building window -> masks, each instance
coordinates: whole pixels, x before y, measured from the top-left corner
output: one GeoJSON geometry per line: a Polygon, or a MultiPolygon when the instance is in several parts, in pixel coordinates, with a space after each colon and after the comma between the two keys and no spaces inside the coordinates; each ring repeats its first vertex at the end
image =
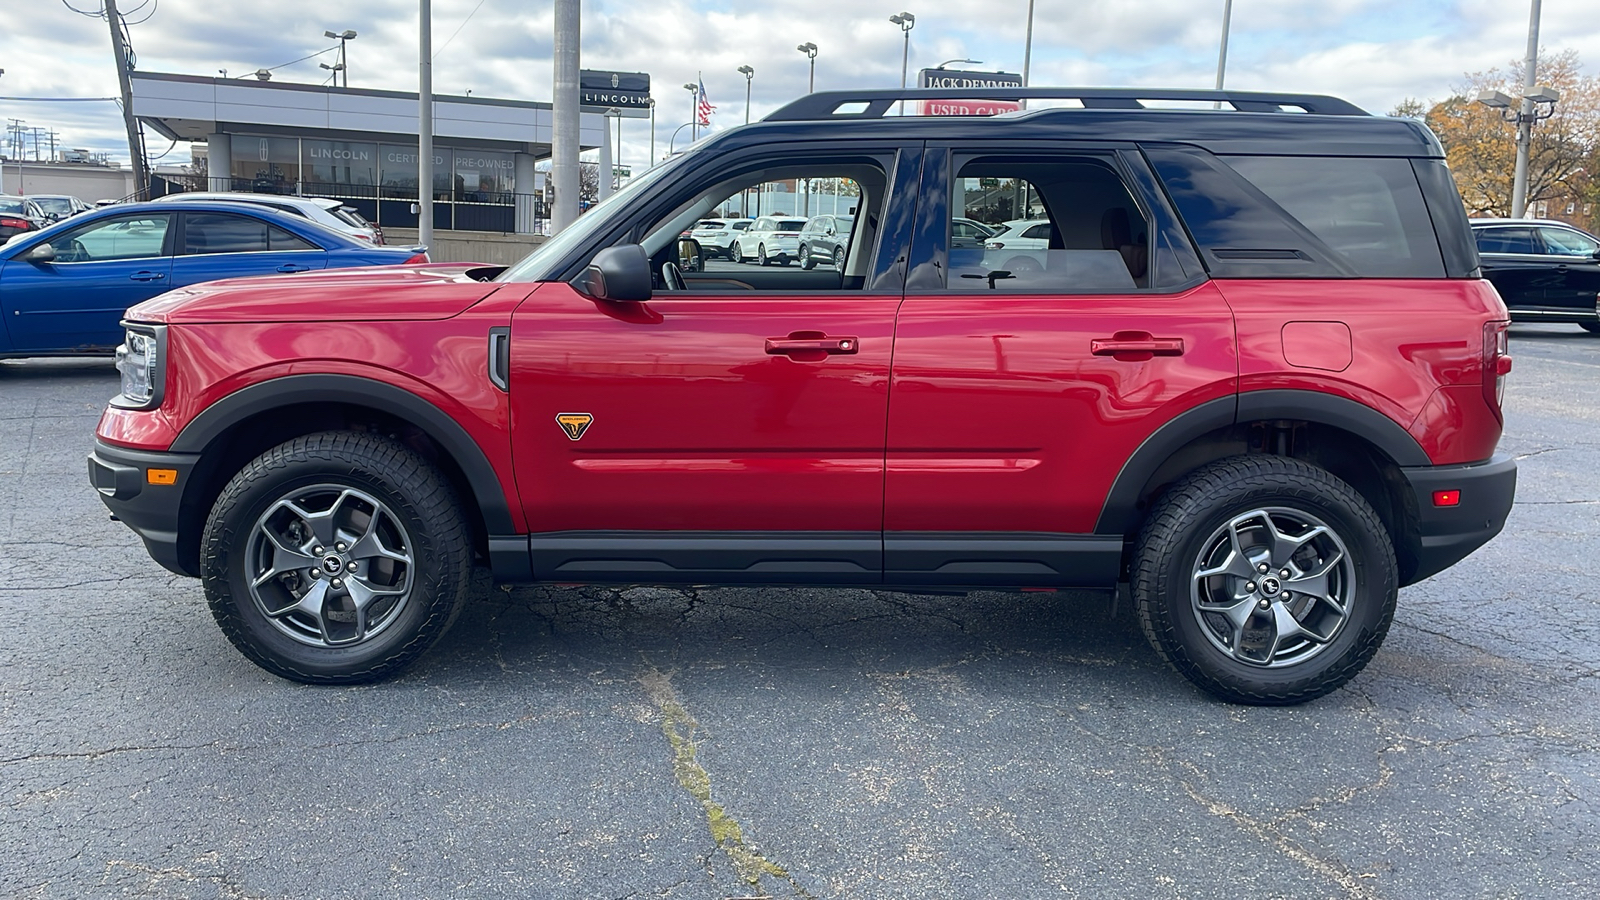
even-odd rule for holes
{"type": "MultiPolygon", "coordinates": [[[[418,182],[418,148],[414,145],[386,145],[379,146],[381,197],[396,199],[416,199],[418,182]]],[[[436,199],[447,199],[450,186],[450,150],[436,147],[434,151],[434,183],[436,199]]]]}
{"type": "Polygon", "coordinates": [[[510,195],[514,192],[513,159],[510,153],[456,148],[453,153],[452,195],[456,201],[506,204],[511,202],[510,195]]]}
{"type": "Polygon", "coordinates": [[[315,195],[372,197],[377,183],[379,146],[368,143],[315,140],[302,140],[302,166],[305,193],[315,195]]]}
{"type": "Polygon", "coordinates": [[[235,135],[232,140],[231,175],[235,189],[260,193],[297,194],[301,173],[299,140],[294,138],[281,138],[244,135],[235,135]]]}

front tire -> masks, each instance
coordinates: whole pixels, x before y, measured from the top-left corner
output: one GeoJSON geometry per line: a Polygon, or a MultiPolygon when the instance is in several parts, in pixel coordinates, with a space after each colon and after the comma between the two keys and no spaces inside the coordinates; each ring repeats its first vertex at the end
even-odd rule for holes
{"type": "Polygon", "coordinates": [[[742,250],[742,245],[736,242],[733,246],[731,253],[732,261],[739,264],[743,264],[746,258],[742,250]]]}
{"type": "Polygon", "coordinates": [[[214,504],[201,539],[201,579],[212,613],[229,640],[253,662],[280,677],[311,684],[347,684],[381,680],[406,668],[443,635],[457,614],[468,589],[471,566],[469,532],[453,489],[437,468],[397,441],[362,432],[323,432],[293,439],[258,456],[233,477],[214,504]]]}
{"type": "Polygon", "coordinates": [[[1348,484],[1324,470],[1297,460],[1274,456],[1245,456],[1222,460],[1202,468],[1177,484],[1154,506],[1137,541],[1130,581],[1140,623],[1150,643],[1168,663],[1201,688],[1226,701],[1259,705],[1288,705],[1308,701],[1337,689],[1361,671],[1380,647],[1392,620],[1397,598],[1397,566],[1389,534],[1368,502],[1348,484]]]}
{"type": "Polygon", "coordinates": [[[1600,322],[1584,322],[1579,323],[1580,327],[1589,333],[1592,334],[1600,335],[1600,322]]]}
{"type": "Polygon", "coordinates": [[[799,248],[798,253],[801,269],[810,271],[815,265],[815,262],[812,257],[811,250],[808,245],[802,244],[799,248]]]}

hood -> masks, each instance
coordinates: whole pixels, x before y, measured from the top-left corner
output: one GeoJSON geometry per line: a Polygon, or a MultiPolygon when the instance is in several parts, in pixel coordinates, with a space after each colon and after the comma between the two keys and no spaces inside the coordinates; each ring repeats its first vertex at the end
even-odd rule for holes
{"type": "Polygon", "coordinates": [[[434,264],[333,269],[282,275],[256,276],[206,282],[176,289],[129,308],[126,316],[128,320],[162,324],[430,320],[453,317],[500,289],[500,283],[475,280],[470,273],[491,274],[500,269],[470,264],[434,264]]]}

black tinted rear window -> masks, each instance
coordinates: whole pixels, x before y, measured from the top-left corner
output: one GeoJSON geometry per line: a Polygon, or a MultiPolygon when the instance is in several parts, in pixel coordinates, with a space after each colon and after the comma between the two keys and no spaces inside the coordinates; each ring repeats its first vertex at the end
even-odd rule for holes
{"type": "Polygon", "coordinates": [[[1445,277],[1437,240],[1417,180],[1408,159],[1235,156],[1224,160],[1338,254],[1362,277],[1445,277]]]}

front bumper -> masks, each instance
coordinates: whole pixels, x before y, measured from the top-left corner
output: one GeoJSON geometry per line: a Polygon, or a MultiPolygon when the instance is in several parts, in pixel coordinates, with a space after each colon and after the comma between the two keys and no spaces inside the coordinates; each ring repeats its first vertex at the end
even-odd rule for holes
{"type": "Polygon", "coordinates": [[[181,553],[180,529],[183,495],[199,459],[199,454],[140,451],[120,447],[98,441],[87,461],[90,482],[112,514],[139,535],[153,559],[172,572],[193,577],[199,574],[194,552],[181,553]],[[151,484],[148,479],[148,469],[175,469],[177,476],[173,484],[151,484]]]}
{"type": "Polygon", "coordinates": [[[1494,537],[1502,530],[1513,504],[1516,481],[1516,462],[1508,454],[1498,454],[1486,462],[1472,465],[1405,468],[1401,470],[1415,498],[1418,528],[1413,550],[1415,570],[1405,575],[1402,583],[1411,584],[1429,577],[1457,563],[1494,537]],[[1435,506],[1435,491],[1459,491],[1459,504],[1455,506],[1435,506]]]}

